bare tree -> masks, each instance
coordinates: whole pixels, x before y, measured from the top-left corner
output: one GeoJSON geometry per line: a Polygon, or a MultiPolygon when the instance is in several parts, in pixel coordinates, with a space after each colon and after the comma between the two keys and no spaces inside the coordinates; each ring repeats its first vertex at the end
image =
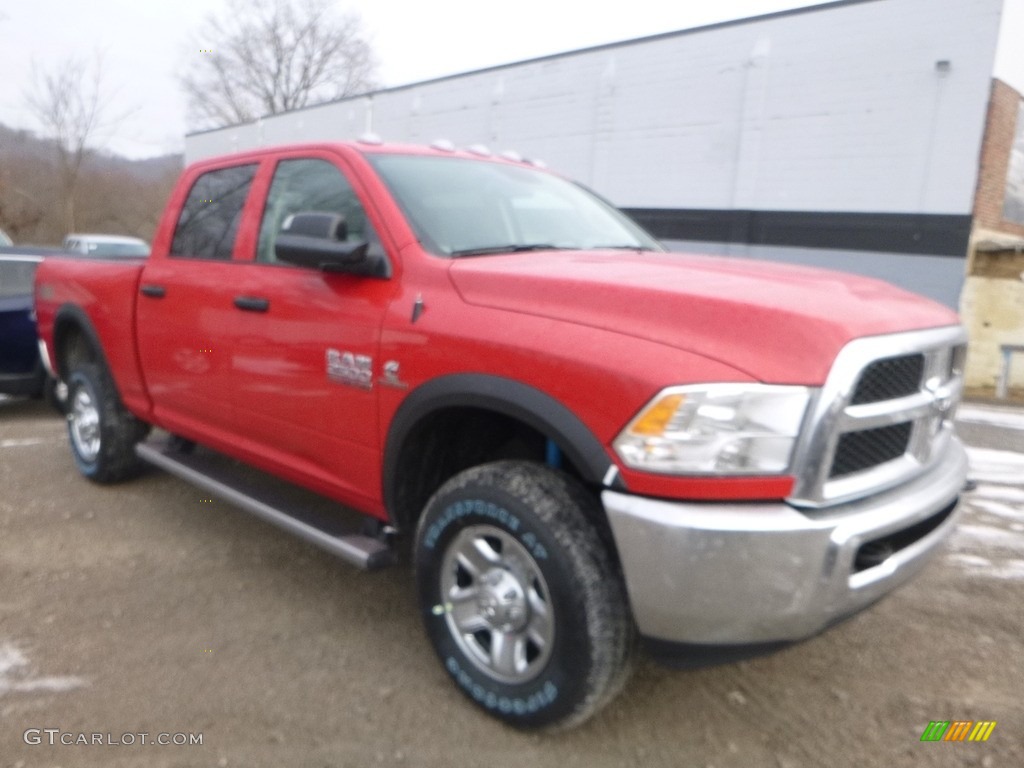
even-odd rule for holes
{"type": "Polygon", "coordinates": [[[10,180],[8,168],[0,168],[0,222],[16,240],[22,240],[25,232],[36,227],[45,215],[46,207],[40,199],[10,180]]]}
{"type": "Polygon", "coordinates": [[[32,68],[33,88],[24,94],[27,104],[56,146],[61,204],[65,231],[75,231],[75,198],[82,168],[90,143],[96,139],[97,132],[106,125],[104,115],[108,105],[102,90],[102,58],[98,53],[91,65],[77,58],[68,58],[51,69],[44,71],[35,63],[32,68]]]}
{"type": "Polygon", "coordinates": [[[195,64],[180,77],[196,127],[217,127],[246,121],[324,101],[362,93],[373,88],[376,64],[370,45],[363,36],[361,20],[357,13],[336,14],[331,0],[230,0],[226,17],[209,16],[194,46],[195,64]]]}

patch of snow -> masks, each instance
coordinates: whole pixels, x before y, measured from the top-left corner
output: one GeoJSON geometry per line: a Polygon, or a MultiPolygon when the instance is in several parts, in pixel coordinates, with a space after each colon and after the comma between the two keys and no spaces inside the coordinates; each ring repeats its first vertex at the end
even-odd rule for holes
{"type": "Polygon", "coordinates": [[[987,568],[992,567],[992,562],[986,558],[974,555],[957,553],[949,555],[948,559],[966,566],[976,568],[987,568]]]}
{"type": "Polygon", "coordinates": [[[1024,454],[1008,451],[968,447],[967,451],[970,465],[969,478],[982,483],[1024,484],[1024,454]]]}
{"type": "Polygon", "coordinates": [[[21,682],[15,683],[11,689],[17,692],[31,692],[40,691],[63,692],[87,685],[84,679],[76,677],[46,677],[44,678],[36,678],[21,682]]]}
{"type": "Polygon", "coordinates": [[[1024,411],[1018,409],[987,407],[972,404],[970,405],[961,405],[957,411],[956,420],[974,424],[983,424],[1018,430],[1024,430],[1024,411]]]}
{"type": "Polygon", "coordinates": [[[27,660],[17,647],[6,643],[0,646],[0,681],[4,680],[10,673],[11,671],[27,665],[27,660]]]}
{"type": "Polygon", "coordinates": [[[1016,521],[1024,521],[1024,510],[1014,506],[1000,502],[968,497],[965,502],[972,508],[1003,518],[1016,521]]]}
{"type": "Polygon", "coordinates": [[[971,499],[978,498],[1014,502],[1024,504],[1024,488],[986,484],[979,484],[975,490],[966,498],[971,499]]]}
{"type": "Polygon", "coordinates": [[[980,525],[963,524],[955,529],[954,538],[968,537],[985,543],[986,545],[1024,551],[1024,535],[1016,532],[995,527],[980,525]]]}
{"type": "Polygon", "coordinates": [[[14,439],[0,440],[0,448],[24,447],[42,444],[50,441],[40,438],[29,438],[25,439],[14,439]]]}
{"type": "Polygon", "coordinates": [[[1024,560],[1014,560],[1006,562],[1001,566],[995,569],[987,575],[1000,579],[1011,580],[1024,581],[1024,560]]]}
{"type": "Polygon", "coordinates": [[[18,647],[10,643],[1,643],[0,648],[0,696],[10,692],[28,692],[43,691],[62,692],[87,685],[87,681],[81,678],[69,676],[61,677],[43,677],[33,678],[28,676],[28,660],[18,647]]]}
{"type": "Polygon", "coordinates": [[[1016,559],[1004,561],[998,564],[994,564],[985,558],[971,555],[955,554],[947,558],[961,566],[969,575],[1006,580],[1024,581],[1024,560],[1016,559]]]}

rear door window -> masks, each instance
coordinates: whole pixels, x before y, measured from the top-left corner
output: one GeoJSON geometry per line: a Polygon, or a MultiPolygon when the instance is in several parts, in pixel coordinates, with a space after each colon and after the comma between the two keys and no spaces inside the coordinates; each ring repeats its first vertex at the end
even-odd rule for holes
{"type": "Polygon", "coordinates": [[[175,230],[170,253],[172,257],[224,260],[231,260],[244,205],[257,167],[256,163],[215,170],[201,175],[194,183],[187,198],[175,230]]]}

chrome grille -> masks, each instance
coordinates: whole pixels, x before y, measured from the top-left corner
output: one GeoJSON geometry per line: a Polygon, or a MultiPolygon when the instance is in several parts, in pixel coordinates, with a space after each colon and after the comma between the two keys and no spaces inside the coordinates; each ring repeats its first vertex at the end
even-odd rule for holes
{"type": "Polygon", "coordinates": [[[830,479],[845,476],[868,469],[898,458],[905,454],[909,445],[912,426],[911,422],[842,434],[839,439],[829,475],[830,479]]]}
{"type": "Polygon", "coordinates": [[[911,395],[920,389],[925,359],[923,354],[913,354],[879,360],[867,366],[862,372],[850,403],[856,405],[883,401],[911,395]]]}
{"type": "Polygon", "coordinates": [[[827,380],[809,411],[800,442],[794,454],[793,467],[798,480],[789,501],[800,506],[823,508],[875,493],[904,482],[921,473],[941,458],[952,437],[952,417],[962,392],[962,370],[967,338],[962,326],[951,327],[857,339],[847,344],[839,353],[827,380]]]}

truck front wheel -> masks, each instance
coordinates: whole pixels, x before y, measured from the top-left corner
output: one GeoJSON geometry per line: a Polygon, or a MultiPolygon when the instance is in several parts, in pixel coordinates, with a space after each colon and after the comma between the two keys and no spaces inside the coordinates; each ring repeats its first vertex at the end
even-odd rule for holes
{"type": "Polygon", "coordinates": [[[70,442],[75,462],[82,474],[95,482],[110,483],[125,479],[136,472],[140,463],[134,452],[134,445],[146,435],[148,426],[131,415],[120,401],[112,381],[103,368],[94,363],[79,363],[71,372],[68,378],[67,420],[70,442]]]}
{"type": "Polygon", "coordinates": [[[444,666],[460,690],[486,712],[519,728],[568,727],[587,719],[618,693],[628,674],[634,631],[620,574],[595,528],[597,501],[568,476],[529,462],[509,461],[468,469],[447,482],[430,500],[418,525],[415,548],[415,570],[426,631],[444,666]]]}

